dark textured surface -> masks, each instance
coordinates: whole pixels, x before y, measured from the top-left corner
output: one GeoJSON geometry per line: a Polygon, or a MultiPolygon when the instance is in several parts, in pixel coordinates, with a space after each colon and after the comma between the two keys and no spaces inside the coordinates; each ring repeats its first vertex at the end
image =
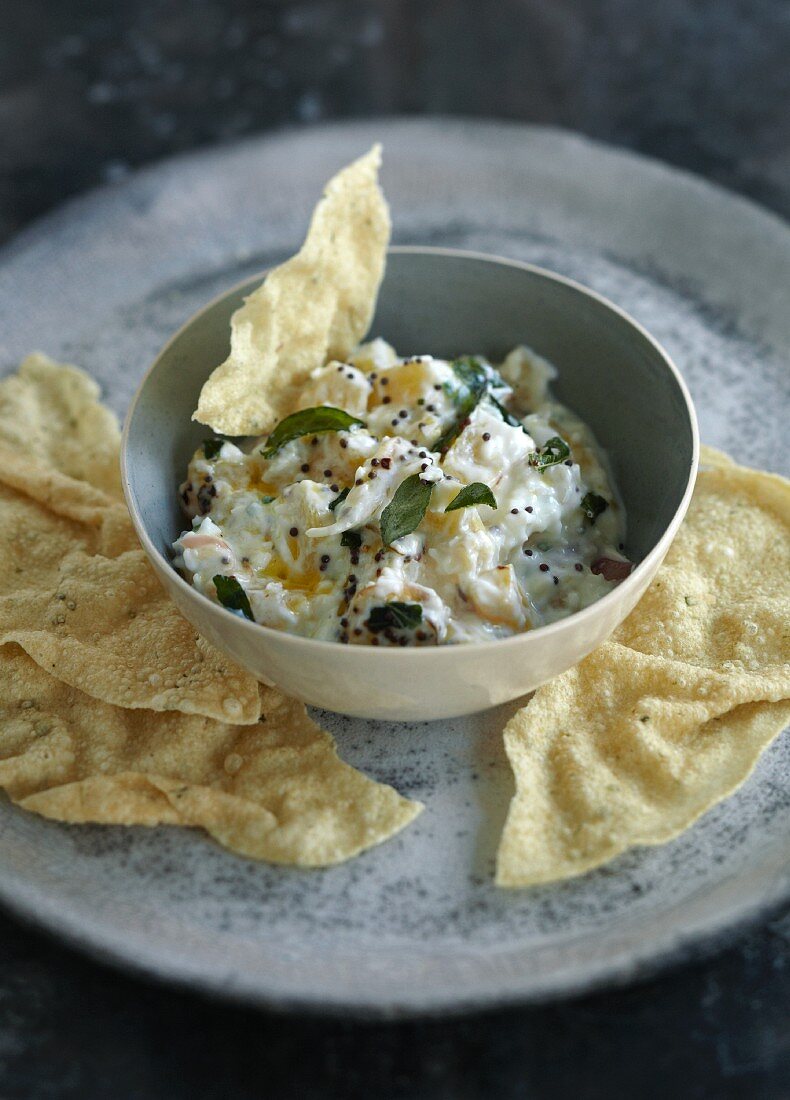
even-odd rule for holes
{"type": "Polygon", "coordinates": [[[783,0],[669,0],[655,5],[622,0],[312,0],[168,0],[9,0],[0,7],[0,228],[5,234],[75,191],[118,177],[146,160],[273,126],[385,113],[454,113],[499,117],[564,126],[656,156],[742,190],[787,214],[790,210],[790,65],[790,6],[783,0]]]}
{"type": "MultiPolygon", "coordinates": [[[[123,176],[131,167],[167,153],[281,124],[384,112],[459,112],[558,123],[647,152],[733,186],[787,214],[790,210],[789,5],[771,1],[639,5],[625,0],[470,3],[430,2],[268,3],[250,0],[196,0],[192,3],[30,0],[0,8],[0,233],[8,235],[33,216],[87,186],[123,176]]],[[[2,916],[0,926],[0,1096],[7,1097],[368,1096],[578,1096],[785,1097],[790,1089],[790,913],[746,934],[721,956],[636,986],[570,1003],[447,1022],[366,1026],[332,1021],[282,1019],[151,986],[99,967],[2,916]]]]}
{"type": "Polygon", "coordinates": [[[146,1098],[190,1100],[195,1097],[241,1100],[263,1096],[428,1098],[456,1097],[517,1098],[664,1098],[672,1092],[679,1098],[747,1097],[758,1100],[787,1097],[790,919],[784,917],[751,934],[712,964],[701,964],[631,988],[568,1003],[452,1020],[390,1024],[363,1024],[282,1017],[204,1001],[194,995],[154,987],[95,965],[42,937],[3,920],[0,1066],[3,1098],[146,1098]]]}

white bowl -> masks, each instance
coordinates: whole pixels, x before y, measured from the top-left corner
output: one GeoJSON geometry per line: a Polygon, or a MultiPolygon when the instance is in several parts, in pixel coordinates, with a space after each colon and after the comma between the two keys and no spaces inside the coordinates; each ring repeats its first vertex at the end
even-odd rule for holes
{"type": "Polygon", "coordinates": [[[199,311],[165,346],[143,380],[127,415],[122,444],[123,487],[133,523],[152,565],[179,609],[207,639],[262,681],[310,704],[355,716],[395,720],[429,720],[471,713],[517,698],[578,662],[616,628],[638,601],[655,574],[688,507],[698,465],[698,431],[692,400],[674,363],[654,339],[621,309],[573,281],[532,266],[485,255],[435,248],[393,248],[370,334],[384,336],[402,353],[427,353],[447,357],[480,352],[495,361],[518,343],[527,343],[560,369],[555,394],[588,423],[607,452],[627,510],[626,552],[638,563],[629,577],[596,603],[558,622],[499,641],[423,648],[352,646],[294,636],[245,620],[199,594],[172,567],[170,546],[182,529],[176,494],[189,460],[207,430],[190,420],[202,383],[229,351],[229,317],[263,275],[234,287],[199,311]]]}

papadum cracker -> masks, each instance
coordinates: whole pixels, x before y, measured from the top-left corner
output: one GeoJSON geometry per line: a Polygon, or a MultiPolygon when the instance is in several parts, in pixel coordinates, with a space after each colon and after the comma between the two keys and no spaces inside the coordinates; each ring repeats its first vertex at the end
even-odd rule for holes
{"type": "Polygon", "coordinates": [[[16,373],[0,380],[0,445],[43,463],[75,479],[85,481],[118,500],[122,499],[119,463],[120,429],[114,413],[99,402],[99,385],[80,368],[57,363],[40,352],[26,357],[16,373]]]}
{"type": "Polygon", "coordinates": [[[310,867],[336,864],[391,836],[410,822],[422,808],[385,785],[375,782],[338,759],[332,738],[308,718],[304,706],[271,690],[262,690],[262,720],[252,725],[229,725],[202,717],[122,709],[94,699],[48,675],[15,645],[0,646],[0,784],[21,807],[60,821],[132,825],[165,824],[200,827],[233,852],[271,862],[310,867]]]}
{"type": "Polygon", "coordinates": [[[701,443],[699,460],[700,468],[704,469],[721,466],[731,466],[735,465],[734,460],[727,454],[717,449],[701,443]]]}
{"type": "Polygon", "coordinates": [[[302,866],[335,864],[389,837],[410,822],[422,807],[339,761],[332,738],[311,721],[302,705],[263,687],[197,636],[168,599],[139,547],[125,505],[116,500],[110,458],[117,462],[117,422],[95,402],[99,391],[82,372],[39,357],[2,383],[7,420],[0,419],[0,614],[0,785],[26,809],[63,821],[150,825],[171,824],[201,827],[230,849],[251,857],[302,866]],[[15,429],[13,411],[25,408],[34,427],[52,415],[58,446],[34,432],[28,444],[15,429]],[[83,465],[79,457],[82,446],[90,446],[91,463],[83,465]]]}
{"type": "Polygon", "coordinates": [[[517,787],[497,855],[497,883],[504,886],[524,886],[579,875],[636,845],[658,844],[676,836],[748,778],[761,753],[790,719],[790,483],[779,477],[740,467],[707,448],[689,511],[659,573],[642,600],[612,638],[580,664],[539,689],[505,729],[505,743],[517,787]]]}
{"type": "Polygon", "coordinates": [[[332,358],[343,359],[368,331],[383,273],[390,232],[389,210],[378,184],[379,145],[332,177],[315,209],[305,242],[297,255],[269,273],[263,283],[234,314],[231,321],[231,350],[228,359],[215,369],[203,387],[193,418],[221,433],[238,436],[258,434],[270,428],[293,406],[294,397],[312,370],[332,358]]]}
{"type": "Polygon", "coordinates": [[[198,636],[166,596],[140,548],[125,505],[115,498],[110,466],[118,463],[118,427],[114,416],[99,403],[97,385],[78,368],[59,364],[40,355],[25,359],[18,373],[0,381],[0,450],[0,562],[0,643],[17,642],[48,672],[103,701],[122,706],[181,711],[241,723],[257,721],[259,710],[258,683],[198,636]],[[27,446],[21,438],[15,444],[12,411],[24,409],[34,430],[27,446]],[[80,449],[86,447],[91,458],[84,481],[65,470],[82,471],[80,449]],[[43,427],[51,415],[57,442],[45,441],[43,427]]]}
{"type": "MultiPolygon", "coordinates": [[[[5,483],[15,473],[0,449],[0,558],[6,567],[0,571],[0,643],[17,642],[48,672],[102,701],[126,707],[179,711],[239,722],[256,722],[258,715],[258,685],[254,678],[236,667],[198,635],[167,597],[128,526],[117,513],[126,509],[106,498],[103,509],[94,488],[54,472],[49,482],[64,489],[63,498],[57,497],[59,513],[5,483]]],[[[33,491],[41,490],[41,478],[30,479],[33,491]]]]}

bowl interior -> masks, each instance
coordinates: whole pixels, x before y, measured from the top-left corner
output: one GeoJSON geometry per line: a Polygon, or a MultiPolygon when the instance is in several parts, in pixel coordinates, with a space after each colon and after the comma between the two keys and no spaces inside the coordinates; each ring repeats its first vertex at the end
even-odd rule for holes
{"type": "MultiPolygon", "coordinates": [[[[402,354],[429,353],[443,358],[479,352],[496,362],[518,343],[528,344],[560,369],[554,388],[556,397],[580,415],[592,428],[607,453],[628,514],[627,552],[638,562],[650,552],[668,526],[683,498],[693,460],[694,431],[684,390],[657,345],[624,316],[578,286],[525,265],[443,250],[395,249],[390,254],[371,334],[386,338],[402,354]]],[[[190,419],[205,378],[228,355],[230,316],[260,280],[259,276],[212,303],[181,330],[163,350],[142,386],[128,420],[125,455],[129,487],[151,540],[164,557],[183,526],[175,493],[195,448],[211,431],[190,419]]]]}

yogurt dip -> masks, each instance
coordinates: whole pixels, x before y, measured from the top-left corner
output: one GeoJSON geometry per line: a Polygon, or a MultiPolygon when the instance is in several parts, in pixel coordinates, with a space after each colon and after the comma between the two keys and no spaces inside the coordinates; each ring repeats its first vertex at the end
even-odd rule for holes
{"type": "Polygon", "coordinates": [[[195,452],[180,490],[182,509],[192,524],[174,544],[176,566],[199,592],[260,624],[304,636],[348,644],[423,645],[492,640],[539,627],[573,613],[600,598],[629,573],[632,565],[622,553],[626,519],[603,454],[586,424],[552,398],[548,386],[557,371],[524,345],[513,350],[496,370],[479,355],[448,361],[425,355],[402,358],[382,339],[361,345],[345,362],[331,362],[313,372],[294,409],[269,435],[242,447],[228,440],[209,439],[195,452]]]}

